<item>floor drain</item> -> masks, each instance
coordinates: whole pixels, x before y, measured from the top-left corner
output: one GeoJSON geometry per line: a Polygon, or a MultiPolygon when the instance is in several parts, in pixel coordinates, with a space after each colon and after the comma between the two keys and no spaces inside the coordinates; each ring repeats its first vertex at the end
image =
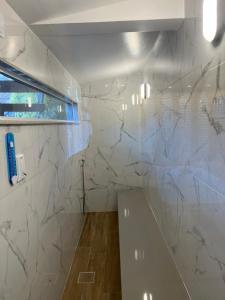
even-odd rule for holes
{"type": "Polygon", "coordinates": [[[77,283],[80,284],[91,284],[95,283],[95,272],[80,272],[79,274],[77,283]]]}

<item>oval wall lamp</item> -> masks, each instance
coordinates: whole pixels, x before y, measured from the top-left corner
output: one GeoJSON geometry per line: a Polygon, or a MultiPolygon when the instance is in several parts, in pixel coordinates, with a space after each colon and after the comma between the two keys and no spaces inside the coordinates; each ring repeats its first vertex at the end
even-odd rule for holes
{"type": "Polygon", "coordinates": [[[215,43],[215,45],[222,39],[224,31],[225,26],[224,19],[225,5],[225,1],[223,0],[203,0],[203,35],[204,37],[208,42],[215,43]]]}
{"type": "Polygon", "coordinates": [[[218,31],[218,0],[203,0],[203,35],[204,37],[207,41],[212,42],[214,41],[217,35],[218,31]]]}

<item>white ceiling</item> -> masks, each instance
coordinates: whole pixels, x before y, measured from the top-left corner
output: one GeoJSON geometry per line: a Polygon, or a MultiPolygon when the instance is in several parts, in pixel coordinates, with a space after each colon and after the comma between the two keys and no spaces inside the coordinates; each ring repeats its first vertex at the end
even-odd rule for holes
{"type": "Polygon", "coordinates": [[[106,5],[113,4],[111,3],[126,1],[124,0],[7,0],[7,1],[25,21],[28,25],[29,24],[50,18],[60,17],[68,14],[75,13],[95,8],[106,5]]]}
{"type": "Polygon", "coordinates": [[[176,31],[181,24],[184,18],[184,0],[88,0],[7,0],[8,2],[21,17],[52,51],[64,65],[79,82],[84,82],[125,75],[140,70],[153,55],[154,50],[161,45],[162,31],[176,31]]]}
{"type": "Polygon", "coordinates": [[[74,77],[78,78],[81,83],[89,81],[93,81],[101,79],[119,76],[134,72],[141,68],[152,49],[157,41],[158,33],[138,33],[129,33],[94,35],[80,35],[75,38],[71,38],[70,36],[62,36],[59,38],[52,36],[46,36],[42,37],[43,41],[52,49],[56,55],[67,67],[74,77]]]}
{"type": "Polygon", "coordinates": [[[151,0],[126,0],[96,7],[98,8],[87,9],[80,12],[75,12],[74,13],[72,9],[69,14],[62,15],[58,17],[49,18],[35,23],[40,24],[62,24],[75,23],[73,24],[82,23],[109,22],[134,21],[158,20],[175,19],[179,19],[184,17],[184,2],[181,0],[159,0],[155,1],[151,0]]]}

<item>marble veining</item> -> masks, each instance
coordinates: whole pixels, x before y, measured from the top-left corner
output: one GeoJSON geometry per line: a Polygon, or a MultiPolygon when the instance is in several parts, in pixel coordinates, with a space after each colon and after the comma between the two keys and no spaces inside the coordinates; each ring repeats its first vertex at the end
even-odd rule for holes
{"type": "Polygon", "coordinates": [[[4,153],[4,136],[6,132],[11,131],[15,133],[16,148],[18,152],[25,154],[28,175],[26,181],[12,188],[8,183],[7,176],[7,168],[5,155],[1,156],[0,163],[1,167],[0,226],[0,250],[1,254],[0,261],[0,299],[8,300],[15,299],[60,299],[72,259],[74,249],[78,241],[83,222],[82,212],[82,187],[80,163],[83,155],[75,142],[68,144],[69,133],[75,136],[80,127],[72,125],[59,125],[57,126],[0,127],[1,138],[0,143],[1,153],[4,153]]]}
{"type": "Polygon", "coordinates": [[[88,147],[84,153],[86,170],[87,202],[89,210],[111,210],[116,208],[116,191],[144,186],[146,199],[153,210],[160,228],[170,249],[172,257],[193,300],[223,300],[225,293],[225,237],[224,233],[225,201],[224,173],[225,151],[224,135],[225,131],[225,109],[224,82],[225,70],[224,37],[216,47],[205,41],[202,35],[201,1],[186,1],[187,16],[191,17],[185,20],[177,33],[168,32],[160,33],[157,44],[146,62],[145,68],[138,73],[122,78],[93,82],[82,87],[83,103],[88,112],[88,120],[93,124],[92,133],[88,147]],[[137,94],[144,77],[151,83],[152,90],[151,99],[142,105],[132,106],[132,94],[137,94]],[[127,111],[122,111],[122,104],[127,104],[127,111]]]}
{"type": "Polygon", "coordinates": [[[133,189],[142,186],[142,163],[140,157],[140,149],[141,141],[140,128],[141,112],[140,108],[126,111],[122,111],[122,104],[130,105],[130,97],[134,89],[135,82],[131,82],[126,78],[118,78],[116,79],[99,81],[87,84],[82,87],[82,103],[87,109],[92,127],[92,133],[88,147],[84,152],[85,164],[85,178],[87,201],[87,208],[91,211],[109,211],[117,209],[117,192],[121,190],[133,189]]]}
{"type": "MultiPolygon", "coordinates": [[[[0,266],[0,300],[22,299],[57,299],[63,288],[73,249],[78,238],[82,222],[80,213],[82,195],[80,169],[80,159],[85,159],[85,180],[88,211],[116,210],[116,195],[118,191],[144,187],[147,202],[152,208],[182,278],[193,300],[223,300],[225,292],[225,237],[224,233],[225,219],[225,187],[224,182],[225,144],[224,140],[225,126],[225,104],[224,87],[225,66],[224,37],[216,47],[208,43],[202,38],[201,1],[188,0],[186,4],[187,15],[191,18],[186,19],[177,33],[167,32],[160,33],[156,44],[145,63],[145,68],[138,73],[126,77],[88,83],[82,86],[82,100],[80,104],[80,125],[74,126],[1,127],[0,132],[2,138],[10,129],[15,132],[18,151],[25,153],[28,177],[25,183],[12,188],[8,185],[6,173],[6,162],[4,156],[0,156],[0,266]],[[143,78],[147,78],[152,88],[151,99],[142,105],[132,106],[132,95],[138,93],[143,78]],[[123,110],[123,104],[127,106],[127,110],[123,110]]],[[[5,11],[7,23],[6,38],[0,40],[0,57],[23,69],[35,77],[71,95],[76,95],[76,84],[55,58],[27,28],[2,0],[0,4],[1,11],[5,11]]],[[[0,145],[2,153],[4,153],[4,143],[1,137],[0,145]]]]}
{"type": "Polygon", "coordinates": [[[172,257],[193,300],[223,300],[225,293],[225,259],[224,252],[225,246],[224,223],[225,205],[224,172],[225,168],[224,151],[225,108],[224,93],[224,59],[224,37],[216,47],[207,43],[202,36],[201,1],[187,1],[187,15],[192,15],[191,19],[186,19],[177,33],[176,38],[169,33],[164,33],[171,42],[159,50],[156,61],[164,58],[166,49],[168,60],[174,62],[174,69],[171,73],[167,70],[163,74],[151,72],[147,67],[143,71],[152,85],[152,95],[150,100],[142,109],[142,121],[141,125],[142,137],[141,159],[148,162],[144,179],[146,199],[153,209],[161,230],[170,249],[172,257]]]}
{"type": "MultiPolygon", "coordinates": [[[[86,107],[81,104],[79,108],[79,125],[58,125],[18,126],[0,126],[0,133],[0,191],[0,300],[37,300],[44,299],[53,300],[60,299],[68,274],[83,224],[82,205],[82,182],[80,162],[83,157],[82,153],[89,143],[91,128],[86,107]],[[5,136],[6,132],[13,132],[15,136],[16,153],[24,153],[27,175],[26,180],[15,186],[11,187],[8,181],[7,170],[7,164],[5,152],[5,136]]],[[[5,37],[0,39],[0,59],[4,60],[43,82],[76,100],[79,98],[79,85],[40,40],[26,26],[4,0],[0,0],[0,9],[5,21],[5,37]]]]}

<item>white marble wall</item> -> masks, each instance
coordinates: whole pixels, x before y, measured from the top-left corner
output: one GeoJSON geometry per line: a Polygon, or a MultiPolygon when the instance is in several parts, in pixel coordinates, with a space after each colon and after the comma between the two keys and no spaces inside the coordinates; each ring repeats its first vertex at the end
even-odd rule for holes
{"type": "Polygon", "coordinates": [[[77,137],[77,130],[75,126],[58,125],[56,126],[0,127],[0,146],[2,154],[0,160],[0,241],[0,299],[8,300],[19,299],[23,300],[28,299],[60,299],[72,260],[75,248],[78,241],[83,220],[81,213],[81,205],[82,189],[80,165],[80,156],[77,152],[77,144],[82,143],[77,137]],[[8,185],[4,137],[9,130],[15,133],[16,152],[25,154],[27,177],[26,181],[14,187],[8,185]]]}
{"type": "MultiPolygon", "coordinates": [[[[83,223],[82,208],[82,188],[80,162],[83,151],[89,142],[89,136],[90,130],[85,111],[80,107],[80,125],[58,125],[20,126],[12,127],[0,126],[0,263],[0,300],[53,300],[60,299],[72,260],[75,248],[79,238],[83,223]],[[9,185],[7,175],[7,168],[4,139],[7,132],[13,132],[15,136],[16,152],[25,154],[27,177],[25,181],[13,187],[9,185]]],[[[6,26],[5,38],[0,38],[0,58],[5,60],[51,86],[68,95],[75,98],[79,89],[76,82],[42,43],[23,23],[3,0],[0,0],[0,13],[4,18],[6,26]]]]}
{"type": "MultiPolygon", "coordinates": [[[[90,84],[83,87],[83,101],[89,111],[87,118],[94,125],[88,149],[85,151],[86,167],[87,205],[90,210],[111,210],[116,208],[115,194],[117,190],[139,187],[144,183],[147,201],[154,211],[163,234],[171,251],[172,256],[193,300],[224,300],[225,290],[225,190],[224,186],[225,168],[225,85],[224,81],[225,73],[225,37],[216,47],[208,43],[202,37],[202,18],[191,18],[186,20],[178,33],[161,33],[154,48],[146,63],[145,67],[140,73],[117,79],[90,84]],[[143,78],[148,79],[152,87],[152,97],[145,105],[132,107],[131,95],[138,92],[143,78]],[[121,109],[123,102],[129,106],[125,113],[121,109]]],[[[187,16],[201,16],[201,0],[195,1],[189,0],[187,4],[187,16]]]]}
{"type": "Polygon", "coordinates": [[[88,148],[84,151],[85,165],[85,177],[87,200],[87,209],[90,211],[111,211],[117,209],[117,191],[122,190],[131,189],[142,186],[142,164],[140,160],[140,153],[141,139],[140,129],[141,111],[140,106],[134,107],[131,104],[131,96],[139,87],[139,76],[131,82],[130,78],[119,78],[112,80],[107,80],[88,84],[82,87],[82,102],[88,112],[87,120],[90,120],[92,127],[92,133],[88,148]],[[127,105],[127,111],[122,111],[122,103],[127,105]]]}
{"type": "MultiPolygon", "coordinates": [[[[71,257],[71,252],[77,240],[81,223],[80,208],[81,188],[79,162],[81,155],[85,158],[85,174],[87,194],[87,208],[92,211],[116,210],[116,191],[124,189],[130,189],[142,186],[144,181],[147,201],[154,210],[162,231],[183,279],[191,295],[193,300],[223,300],[225,293],[225,205],[225,194],[224,181],[225,159],[224,152],[225,114],[224,85],[225,38],[215,48],[203,40],[201,30],[201,19],[187,19],[177,34],[167,33],[161,34],[142,72],[129,77],[89,84],[83,87],[81,123],[78,127],[63,126],[51,127],[44,126],[32,127],[1,128],[1,149],[4,154],[4,134],[9,130],[14,130],[16,137],[18,151],[25,153],[28,171],[28,177],[26,183],[14,188],[9,187],[6,176],[6,163],[3,155],[0,161],[0,253],[0,300],[27,299],[57,299],[61,293],[71,257]],[[138,92],[143,75],[151,82],[152,90],[151,100],[143,106],[131,106],[131,95],[138,92]],[[128,104],[128,111],[122,111],[122,104],[128,104]],[[92,123],[91,139],[89,141],[90,123],[92,123]],[[80,154],[87,144],[89,149],[80,154]]],[[[76,83],[72,82],[72,93],[70,83],[72,79],[48,51],[34,35],[28,30],[24,32],[24,25],[8,8],[4,1],[0,1],[0,7],[10,21],[5,39],[0,39],[0,56],[54,87],[58,87],[62,91],[74,95],[76,83]]],[[[188,16],[200,16],[201,0],[189,0],[187,4],[188,16]]]]}
{"type": "Polygon", "coordinates": [[[5,0],[0,0],[0,24],[4,24],[5,37],[0,39],[0,58],[4,60],[44,83],[52,87],[62,93],[69,96],[74,99],[78,97],[80,92],[79,90],[79,86],[75,79],[71,76],[57,59],[51,52],[31,30],[27,26],[17,15],[7,3],[5,0]]]}
{"type": "MultiPolygon", "coordinates": [[[[152,98],[142,110],[142,160],[146,162],[147,173],[144,179],[147,200],[154,211],[163,234],[170,248],[174,259],[193,300],[223,300],[225,296],[225,156],[225,66],[225,37],[215,46],[208,43],[202,38],[202,20],[198,19],[187,19],[176,35],[170,33],[164,34],[164,40],[151,67],[152,69],[162,60],[164,64],[165,72],[153,72],[147,67],[143,71],[151,83],[152,87],[152,98]],[[166,69],[167,63],[173,67],[166,69]]],[[[201,1],[187,1],[188,15],[194,16],[201,16],[201,1]]]]}

